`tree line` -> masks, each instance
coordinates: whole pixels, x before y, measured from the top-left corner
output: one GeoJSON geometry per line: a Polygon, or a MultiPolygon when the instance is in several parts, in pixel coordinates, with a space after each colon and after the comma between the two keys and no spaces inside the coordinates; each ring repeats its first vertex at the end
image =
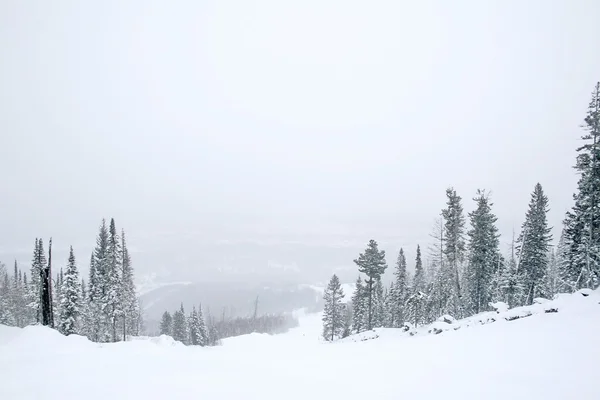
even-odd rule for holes
{"type": "Polygon", "coordinates": [[[29,325],[40,324],[54,328],[66,335],[74,334],[83,335],[96,342],[113,342],[126,339],[128,335],[139,335],[143,329],[142,311],[135,290],[133,268],[128,250],[124,231],[119,235],[113,218],[108,227],[103,219],[96,240],[96,246],[91,255],[89,278],[87,282],[80,277],[73,249],[70,248],[66,269],[61,268],[53,278],[52,273],[52,242],[50,238],[47,258],[42,238],[36,238],[29,275],[19,267],[15,260],[12,276],[4,265],[0,263],[0,324],[22,327],[29,325]]]}
{"type": "Polygon", "coordinates": [[[255,312],[252,316],[227,317],[223,314],[220,319],[215,319],[208,310],[206,318],[204,318],[201,305],[197,308],[194,306],[190,314],[186,316],[183,304],[181,304],[180,309],[172,313],[165,311],[162,316],[160,324],[160,334],[170,336],[186,345],[213,346],[220,344],[221,339],[253,333],[263,333],[274,334],[286,332],[290,328],[298,325],[298,320],[291,315],[285,314],[269,314],[259,315],[255,312]]]}
{"type": "Polygon", "coordinates": [[[432,235],[434,239],[429,248],[428,267],[424,268],[421,249],[417,246],[414,273],[411,277],[407,270],[407,262],[403,249],[400,249],[394,268],[392,285],[384,288],[382,278],[387,268],[385,250],[379,250],[377,242],[373,239],[355,261],[359,274],[350,304],[343,303],[345,295],[337,275],[332,277],[324,293],[323,336],[327,341],[378,327],[406,328],[433,322],[441,316],[449,315],[455,318],[464,318],[480,312],[492,310],[495,303],[502,302],[512,307],[532,304],[536,298],[551,298],[558,293],[570,293],[583,288],[596,289],[600,284],[600,82],[595,85],[584,121],[582,143],[577,149],[575,168],[579,176],[572,209],[567,212],[556,249],[551,244],[553,239],[547,217],[549,202],[540,183],[535,185],[519,235],[512,238],[510,253],[504,256],[500,250],[500,241],[490,193],[479,189],[474,198],[475,210],[465,216],[461,198],[452,187],[446,190],[447,201],[432,235]]]}

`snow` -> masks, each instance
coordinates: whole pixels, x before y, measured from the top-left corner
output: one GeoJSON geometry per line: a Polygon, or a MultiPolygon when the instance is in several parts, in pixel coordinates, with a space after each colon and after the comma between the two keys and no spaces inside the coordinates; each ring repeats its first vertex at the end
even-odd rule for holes
{"type": "Polygon", "coordinates": [[[428,333],[432,326],[412,329],[419,333],[412,336],[397,329],[385,329],[363,333],[334,343],[323,342],[320,338],[321,323],[319,314],[300,314],[300,326],[281,335],[252,334],[223,340],[222,346],[210,348],[186,347],[166,336],[155,338],[137,338],[129,342],[110,344],[94,344],[79,336],[65,337],[52,330],[37,326],[22,329],[0,326],[0,399],[179,399],[359,399],[538,399],[596,398],[600,371],[598,364],[600,353],[597,338],[600,325],[600,292],[563,295],[552,301],[502,312],[485,313],[463,320],[433,323],[449,327],[461,326],[458,330],[450,329],[438,334],[428,333]]]}

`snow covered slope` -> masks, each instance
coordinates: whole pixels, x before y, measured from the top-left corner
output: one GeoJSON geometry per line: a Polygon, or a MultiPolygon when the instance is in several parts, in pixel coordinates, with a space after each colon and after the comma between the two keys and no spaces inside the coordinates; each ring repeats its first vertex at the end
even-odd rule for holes
{"type": "Polygon", "coordinates": [[[164,337],[105,345],[94,344],[81,337],[64,337],[54,331],[40,327],[20,329],[0,326],[0,399],[265,399],[437,399],[594,399],[598,397],[600,348],[597,341],[600,328],[600,293],[594,292],[585,297],[579,294],[559,298],[560,308],[558,313],[540,313],[510,321],[499,319],[492,323],[478,323],[456,330],[451,329],[440,334],[424,334],[411,337],[389,329],[376,340],[324,343],[319,339],[320,323],[318,315],[303,315],[300,327],[282,335],[273,336],[253,334],[225,340],[223,346],[214,348],[190,348],[164,337]]]}

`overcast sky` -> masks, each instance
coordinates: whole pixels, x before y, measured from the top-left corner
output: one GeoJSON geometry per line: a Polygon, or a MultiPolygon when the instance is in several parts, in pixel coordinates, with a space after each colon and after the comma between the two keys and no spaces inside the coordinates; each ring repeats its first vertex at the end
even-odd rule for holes
{"type": "Polygon", "coordinates": [[[540,181],[551,201],[550,223],[558,226],[570,204],[577,177],[573,168],[580,129],[593,86],[600,77],[600,2],[594,0],[394,1],[305,0],[301,1],[28,1],[0,1],[0,257],[6,263],[18,249],[31,250],[35,236],[54,236],[57,246],[75,245],[88,255],[101,218],[114,216],[139,251],[144,251],[146,237],[166,232],[176,235],[199,233],[208,239],[247,238],[267,234],[284,237],[291,233],[364,239],[393,236],[412,243],[425,241],[434,219],[444,205],[446,186],[453,185],[464,199],[467,212],[473,208],[471,199],[478,188],[490,189],[503,235],[520,226],[534,185],[540,181]]]}

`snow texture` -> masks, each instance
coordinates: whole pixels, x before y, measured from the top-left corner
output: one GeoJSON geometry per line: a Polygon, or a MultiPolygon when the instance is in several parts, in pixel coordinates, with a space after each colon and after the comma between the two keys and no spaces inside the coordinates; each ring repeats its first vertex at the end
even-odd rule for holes
{"type": "Polygon", "coordinates": [[[0,326],[0,399],[168,399],[354,399],[394,399],[403,398],[426,399],[594,399],[598,394],[600,347],[596,344],[600,325],[600,292],[583,291],[570,295],[559,295],[555,300],[500,312],[487,312],[459,321],[440,321],[404,332],[400,329],[377,329],[331,343],[322,341],[320,314],[300,315],[300,326],[282,335],[251,334],[227,339],[218,347],[186,347],[167,336],[144,338],[113,344],[98,344],[76,335],[65,337],[56,331],[40,326],[21,328],[0,326]],[[441,334],[433,334],[434,328],[441,329],[441,334]]]}

